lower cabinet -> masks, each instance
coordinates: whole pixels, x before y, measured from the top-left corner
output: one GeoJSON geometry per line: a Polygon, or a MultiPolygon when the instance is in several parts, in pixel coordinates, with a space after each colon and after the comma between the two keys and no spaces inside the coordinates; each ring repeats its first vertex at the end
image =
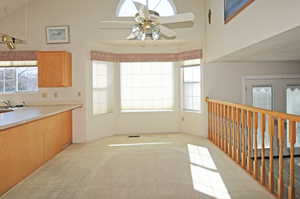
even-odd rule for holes
{"type": "Polygon", "coordinates": [[[68,111],[52,116],[18,126],[5,130],[0,131],[0,196],[26,177],[69,145],[72,140],[72,112],[68,111]]]}

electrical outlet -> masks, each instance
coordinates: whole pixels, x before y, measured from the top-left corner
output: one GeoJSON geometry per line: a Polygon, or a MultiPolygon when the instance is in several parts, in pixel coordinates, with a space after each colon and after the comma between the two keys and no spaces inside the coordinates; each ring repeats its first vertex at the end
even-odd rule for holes
{"type": "Polygon", "coordinates": [[[81,97],[81,93],[82,92],[78,91],[77,96],[80,97],[81,97]]]}
{"type": "Polygon", "coordinates": [[[185,118],[183,116],[181,119],[183,123],[185,119],[185,118]]]}
{"type": "Polygon", "coordinates": [[[56,91],[54,94],[54,98],[58,98],[58,93],[56,91]]]}

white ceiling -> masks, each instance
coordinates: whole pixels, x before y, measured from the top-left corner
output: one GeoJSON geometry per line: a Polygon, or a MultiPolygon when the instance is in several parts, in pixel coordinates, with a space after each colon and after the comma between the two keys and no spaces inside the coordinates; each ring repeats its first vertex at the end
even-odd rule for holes
{"type": "Polygon", "coordinates": [[[32,0],[0,0],[0,19],[4,17],[13,12],[19,8],[23,6],[27,3],[30,3],[28,2],[32,0]]]}
{"type": "Polygon", "coordinates": [[[293,29],[275,36],[271,38],[250,46],[246,48],[242,49],[223,57],[217,61],[234,62],[245,62],[278,61],[300,61],[300,27],[298,27],[293,29]]]}

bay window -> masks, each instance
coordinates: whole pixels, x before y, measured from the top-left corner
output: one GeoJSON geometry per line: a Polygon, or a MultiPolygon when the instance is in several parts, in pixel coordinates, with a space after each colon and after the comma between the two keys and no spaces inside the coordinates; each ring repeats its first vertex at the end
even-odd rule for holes
{"type": "Polygon", "coordinates": [[[182,71],[183,83],[182,88],[183,94],[182,98],[183,102],[182,104],[183,108],[183,111],[189,111],[200,112],[201,110],[201,74],[200,61],[201,60],[198,59],[194,60],[190,60],[184,61],[184,63],[182,67],[182,71]]]}
{"type": "Polygon", "coordinates": [[[120,64],[121,90],[121,111],[166,111],[174,109],[174,66],[173,62],[124,62],[120,64]]]}
{"type": "Polygon", "coordinates": [[[112,64],[108,62],[94,61],[92,62],[93,66],[93,114],[95,115],[108,113],[112,112],[112,101],[111,103],[112,97],[112,64]]]}

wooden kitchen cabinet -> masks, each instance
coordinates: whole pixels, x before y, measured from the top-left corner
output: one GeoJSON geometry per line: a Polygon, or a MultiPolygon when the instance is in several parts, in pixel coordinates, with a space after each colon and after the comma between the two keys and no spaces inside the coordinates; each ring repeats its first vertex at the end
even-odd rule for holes
{"type": "Polygon", "coordinates": [[[59,114],[54,117],[49,118],[47,122],[48,129],[45,133],[45,157],[46,161],[51,159],[63,149],[71,143],[72,137],[72,119],[71,112],[64,112],[66,113],[59,114]]]}
{"type": "Polygon", "coordinates": [[[68,146],[72,141],[72,111],[68,111],[45,118],[31,122],[5,130],[0,131],[0,196],[33,172],[68,146]]]}
{"type": "Polygon", "coordinates": [[[37,53],[38,67],[38,86],[41,87],[68,87],[72,86],[72,57],[71,53],[64,51],[40,51],[37,53]]]}

